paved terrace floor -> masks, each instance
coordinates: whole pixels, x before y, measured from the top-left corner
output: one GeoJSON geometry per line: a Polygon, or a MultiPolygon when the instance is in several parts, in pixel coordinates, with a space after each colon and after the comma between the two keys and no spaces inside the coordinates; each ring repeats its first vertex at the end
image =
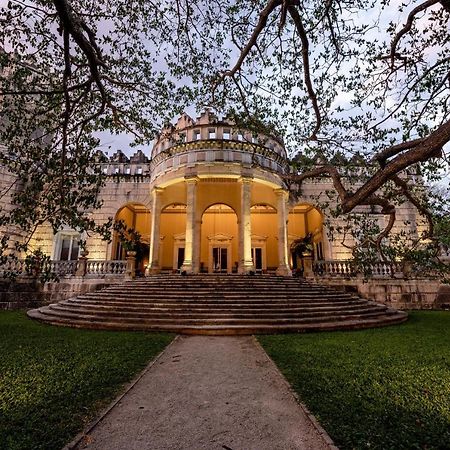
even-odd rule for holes
{"type": "Polygon", "coordinates": [[[92,450],[201,449],[216,450],[266,450],[311,449],[318,450],[334,448],[326,440],[327,436],[312,421],[302,407],[298,404],[284,379],[252,336],[236,337],[179,336],[134,386],[89,433],[76,448],[86,448],[92,450]]]}

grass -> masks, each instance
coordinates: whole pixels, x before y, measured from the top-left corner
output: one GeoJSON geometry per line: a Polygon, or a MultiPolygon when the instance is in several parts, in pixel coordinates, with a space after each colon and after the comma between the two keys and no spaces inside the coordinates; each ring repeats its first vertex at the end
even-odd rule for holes
{"type": "Polygon", "coordinates": [[[169,334],[160,334],[80,330],[47,326],[27,319],[24,312],[4,312],[0,313],[0,449],[17,450],[21,449],[46,450],[59,449],[76,435],[95,415],[104,406],[119,393],[124,383],[130,380],[174,338],[169,334]]]}
{"type": "Polygon", "coordinates": [[[304,402],[328,432],[340,449],[450,449],[450,312],[411,312],[408,323],[386,328],[348,332],[319,333],[300,335],[261,336],[257,338],[304,402]]]}

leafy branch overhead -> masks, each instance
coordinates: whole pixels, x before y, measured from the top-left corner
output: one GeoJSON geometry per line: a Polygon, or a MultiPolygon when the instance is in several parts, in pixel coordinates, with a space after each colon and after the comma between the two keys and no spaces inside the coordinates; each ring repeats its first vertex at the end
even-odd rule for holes
{"type": "Polygon", "coordinates": [[[313,161],[286,177],[285,182],[299,187],[307,179],[329,177],[333,183],[341,213],[357,212],[369,207],[373,213],[386,216],[385,227],[371,242],[378,248],[396,224],[396,207],[402,202],[409,201],[429,220],[427,238],[433,237],[433,220],[425,190],[417,188],[422,180],[433,180],[448,166],[446,145],[450,139],[450,41],[449,30],[450,4],[448,0],[405,1],[330,0],[320,1],[276,0],[179,0],[168,2],[63,0],[42,1],[12,0],[0,12],[0,141],[7,145],[0,152],[1,165],[20,177],[2,188],[1,196],[13,195],[13,203],[21,207],[16,212],[2,211],[1,224],[16,224],[30,236],[37,225],[49,220],[56,231],[64,223],[74,228],[108,234],[109,222],[98,228],[88,213],[101,205],[98,197],[103,181],[100,172],[92,164],[96,149],[101,145],[100,132],[131,134],[135,144],[149,144],[164,124],[191,105],[214,107],[219,113],[230,114],[279,130],[296,161],[313,161]],[[359,162],[356,180],[347,169],[356,158],[359,162]],[[342,158],[339,166],[332,162],[338,154],[342,158]]]}
{"type": "MultiPolygon", "coordinates": [[[[247,40],[243,37],[239,56],[231,69],[221,73],[214,89],[229,82],[239,85],[239,92],[254,92],[254,105],[260,106],[264,100],[256,100],[262,91],[271,94],[277,108],[282,110],[281,116],[289,120],[288,136],[307,154],[320,161],[310,170],[303,168],[300,174],[289,174],[286,179],[300,186],[305,180],[320,177],[330,178],[336,190],[341,212],[349,213],[361,206],[379,207],[371,212],[390,216],[384,228],[373,242],[381,250],[381,242],[391,232],[396,220],[396,206],[401,200],[411,202],[428,221],[429,230],[422,238],[433,236],[433,217],[424,196],[416,196],[410,180],[404,176],[408,172],[427,177],[426,169],[430,168],[435,176],[436,164],[426,166],[427,162],[442,159],[441,167],[449,165],[443,148],[450,139],[450,119],[449,114],[450,84],[449,31],[450,3],[446,1],[407,2],[399,8],[406,21],[403,25],[388,22],[389,13],[397,12],[397,2],[350,2],[346,1],[302,2],[295,0],[269,0],[248,29],[247,40]],[[347,155],[347,164],[354,155],[362,156],[371,170],[363,170],[356,185],[350,185],[345,173],[330,161],[337,151],[347,155]],[[254,66],[257,60],[263,67],[256,78],[254,66]],[[381,188],[392,185],[389,195],[380,194],[381,188]],[[376,12],[379,18],[371,23],[365,19],[376,12]]],[[[263,113],[274,117],[271,107],[266,104],[263,113]]],[[[245,109],[251,103],[248,95],[245,99],[245,109]]]]}

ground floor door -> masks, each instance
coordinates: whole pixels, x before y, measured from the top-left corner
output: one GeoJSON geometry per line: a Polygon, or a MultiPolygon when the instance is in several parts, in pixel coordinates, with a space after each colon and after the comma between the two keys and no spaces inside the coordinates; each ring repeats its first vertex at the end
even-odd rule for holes
{"type": "Polygon", "coordinates": [[[212,266],[214,273],[227,273],[228,269],[228,247],[213,247],[212,250],[213,265],[212,266]]]}
{"type": "Polygon", "coordinates": [[[252,256],[253,264],[257,273],[262,273],[263,269],[263,265],[262,248],[260,247],[252,247],[252,256]]]}
{"type": "Polygon", "coordinates": [[[184,262],[185,254],[185,248],[183,247],[178,247],[177,252],[177,266],[176,266],[178,270],[181,268],[184,262]]]}

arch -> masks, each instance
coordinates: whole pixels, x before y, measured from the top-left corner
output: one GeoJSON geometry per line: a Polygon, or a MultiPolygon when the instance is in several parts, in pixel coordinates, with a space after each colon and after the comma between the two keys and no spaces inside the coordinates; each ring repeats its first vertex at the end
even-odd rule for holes
{"type": "Polygon", "coordinates": [[[277,212],[277,208],[269,203],[263,203],[259,202],[259,203],[252,204],[250,209],[254,211],[260,209],[264,209],[268,211],[270,210],[276,213],[277,212]]]}
{"type": "Polygon", "coordinates": [[[200,271],[212,273],[229,273],[237,271],[238,261],[238,216],[234,208],[224,203],[216,202],[205,208],[201,216],[200,247],[200,271]]]}
{"type": "Polygon", "coordinates": [[[252,205],[250,210],[252,237],[251,241],[252,253],[252,257],[256,273],[264,273],[268,271],[276,271],[279,262],[278,251],[278,218],[277,209],[273,206],[266,202],[259,202],[252,205]]]}
{"type": "Polygon", "coordinates": [[[325,259],[328,248],[326,244],[327,240],[324,231],[324,214],[318,207],[308,202],[300,202],[290,207],[288,215],[288,244],[290,251],[290,259],[292,270],[303,271],[305,260],[320,260],[325,259]]]}
{"type": "MultiPolygon", "coordinates": [[[[137,253],[136,258],[136,270],[138,275],[143,274],[148,263],[151,225],[151,212],[147,206],[138,202],[128,202],[120,207],[117,211],[114,217],[115,222],[123,221],[125,228],[125,238],[130,233],[127,231],[131,229],[139,233],[140,240],[136,249],[137,253]]],[[[126,257],[127,243],[119,238],[119,235],[116,230],[113,234],[113,241],[111,251],[111,259],[123,259],[126,257]]]]}
{"type": "Polygon", "coordinates": [[[208,209],[212,208],[215,206],[225,206],[231,210],[237,215],[235,208],[234,208],[228,204],[223,202],[215,202],[211,204],[210,204],[205,208],[204,209],[201,214],[202,216],[206,213],[208,209]]]}
{"type": "Polygon", "coordinates": [[[183,208],[184,210],[188,207],[187,206],[185,203],[179,202],[171,202],[173,203],[168,203],[161,208],[161,213],[165,212],[167,210],[173,210],[178,209],[182,210],[183,208]]]}
{"type": "Polygon", "coordinates": [[[161,210],[160,223],[160,260],[161,270],[177,272],[182,266],[184,259],[185,242],[186,218],[187,204],[180,202],[174,202],[165,205],[161,210]]]}
{"type": "Polygon", "coordinates": [[[304,201],[300,201],[296,203],[289,206],[289,213],[293,211],[294,209],[299,208],[310,208],[315,210],[321,215],[322,219],[326,218],[322,210],[316,205],[310,202],[304,201]]]}

